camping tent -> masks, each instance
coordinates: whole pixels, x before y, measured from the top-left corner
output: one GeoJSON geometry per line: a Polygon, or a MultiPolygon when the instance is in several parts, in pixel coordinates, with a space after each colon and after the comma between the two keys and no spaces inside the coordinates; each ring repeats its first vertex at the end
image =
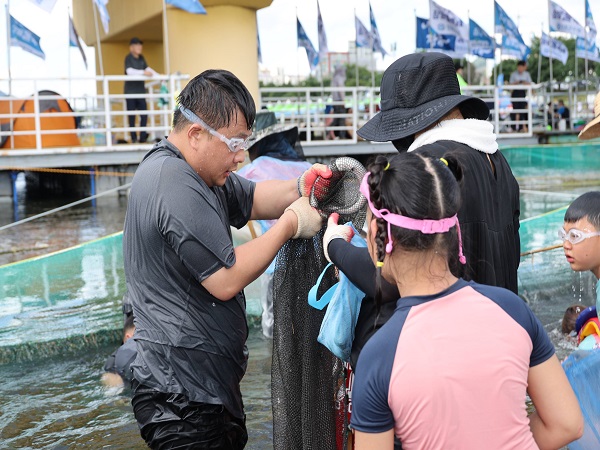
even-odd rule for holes
{"type": "MultiPolygon", "coordinates": [[[[66,147],[79,146],[80,142],[76,133],[68,130],[76,130],[77,126],[76,116],[66,99],[52,91],[44,90],[37,93],[41,98],[39,102],[39,113],[57,113],[56,116],[40,117],[40,130],[64,130],[64,133],[41,135],[42,147],[66,147]]],[[[11,121],[13,132],[31,131],[31,134],[17,135],[13,136],[3,134],[0,138],[0,148],[11,149],[36,148],[35,120],[33,116],[21,116],[35,113],[35,98],[13,98],[6,96],[0,96],[0,115],[12,115],[12,117],[0,117],[0,126],[3,133],[11,130],[11,121]]]]}

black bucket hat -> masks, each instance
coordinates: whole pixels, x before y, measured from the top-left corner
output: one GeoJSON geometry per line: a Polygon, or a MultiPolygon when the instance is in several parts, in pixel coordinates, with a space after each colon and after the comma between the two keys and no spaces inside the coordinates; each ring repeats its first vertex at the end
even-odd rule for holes
{"type": "Polygon", "coordinates": [[[358,130],[357,134],[365,140],[383,142],[405,138],[425,129],[436,122],[459,105],[463,117],[485,120],[489,117],[489,107],[479,98],[461,95],[453,61],[447,54],[426,52],[407,55],[397,60],[384,72],[381,85],[381,111],[358,130]]]}
{"type": "Polygon", "coordinates": [[[286,160],[303,160],[304,156],[302,148],[298,140],[299,132],[297,125],[278,124],[274,113],[269,111],[260,111],[257,112],[252,135],[248,141],[248,152],[251,161],[261,156],[269,156],[286,160]]]}

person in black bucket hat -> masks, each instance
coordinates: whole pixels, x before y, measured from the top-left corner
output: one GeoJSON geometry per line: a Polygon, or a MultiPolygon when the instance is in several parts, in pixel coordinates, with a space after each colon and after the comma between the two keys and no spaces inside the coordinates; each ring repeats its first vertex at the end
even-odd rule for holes
{"type": "MultiPolygon", "coordinates": [[[[381,85],[381,111],[357,131],[358,135],[367,140],[383,142],[390,140],[398,151],[415,151],[437,157],[444,163],[446,154],[452,154],[462,169],[461,195],[462,201],[458,214],[466,259],[465,266],[451,268],[455,275],[484,284],[506,288],[517,293],[517,270],[520,260],[519,217],[520,213],[519,186],[505,158],[498,148],[492,124],[486,120],[489,113],[487,105],[479,98],[461,95],[453,60],[444,54],[432,52],[406,55],[394,62],[384,73],[381,85]]],[[[355,247],[348,243],[353,234],[343,225],[339,225],[330,218],[323,245],[331,261],[366,293],[356,328],[351,360],[354,367],[362,347],[376,330],[382,326],[393,313],[399,295],[396,285],[381,285],[381,304],[375,305],[375,268],[366,249],[355,247]]]]}
{"type": "Polygon", "coordinates": [[[382,142],[392,141],[398,149],[410,142],[414,135],[437,123],[457,106],[464,118],[487,120],[490,108],[479,98],[461,95],[454,64],[452,58],[440,53],[418,53],[405,56],[394,62],[384,73],[381,85],[381,111],[358,130],[359,136],[366,140],[382,142]]]}
{"type": "Polygon", "coordinates": [[[444,54],[432,52],[409,54],[395,61],[384,73],[381,86],[381,111],[357,131],[364,139],[381,142],[390,140],[399,151],[420,151],[441,158],[449,152],[455,155],[465,173],[462,183],[462,205],[458,214],[465,243],[466,268],[457,268],[458,275],[479,283],[503,287],[517,293],[517,269],[520,261],[519,218],[519,186],[506,160],[498,148],[492,124],[486,120],[490,110],[480,98],[461,95],[452,58],[444,54]]]}

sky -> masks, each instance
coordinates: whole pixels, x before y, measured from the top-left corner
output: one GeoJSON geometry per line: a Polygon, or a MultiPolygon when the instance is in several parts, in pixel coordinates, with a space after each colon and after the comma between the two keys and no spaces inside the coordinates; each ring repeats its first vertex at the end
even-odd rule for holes
{"type": "MultiPolygon", "coordinates": [[[[317,24],[317,0],[274,0],[270,7],[258,11],[257,16],[261,45],[263,65],[270,70],[282,67],[287,74],[309,74],[309,68],[305,49],[296,49],[296,14],[314,46],[318,47],[317,24]]],[[[399,57],[415,51],[416,16],[429,18],[429,0],[370,0],[384,48],[391,54],[384,59],[377,55],[377,69],[383,70],[399,57]],[[396,43],[395,54],[391,52],[391,45],[396,43]]],[[[369,2],[365,0],[318,0],[330,51],[345,52],[348,48],[348,41],[355,40],[354,13],[369,28],[369,2]]],[[[517,25],[526,44],[530,43],[532,34],[540,35],[543,23],[544,31],[548,32],[548,0],[497,0],[500,5],[517,25]]],[[[452,11],[467,23],[470,17],[492,36],[494,29],[494,0],[435,0],[438,5],[452,11]]],[[[585,24],[585,0],[554,0],[581,24],[585,24]]],[[[600,30],[600,0],[589,0],[595,22],[600,30]]]]}
{"type": "MultiPolygon", "coordinates": [[[[52,12],[48,13],[36,6],[30,0],[0,0],[0,63],[0,91],[7,92],[8,66],[6,28],[6,5],[10,2],[10,14],[41,38],[40,44],[46,55],[45,61],[16,47],[11,47],[10,56],[11,78],[60,77],[66,79],[50,88],[64,95],[70,90],[75,93],[87,91],[90,86],[74,80],[68,83],[67,78],[95,76],[94,48],[84,46],[88,63],[87,71],[77,48],[68,46],[68,15],[72,0],[58,0],[52,12]]],[[[258,11],[257,18],[263,61],[262,67],[275,73],[280,68],[290,75],[308,75],[309,67],[304,49],[297,49],[296,14],[313,44],[317,47],[317,0],[273,0],[271,6],[258,11]]],[[[384,47],[391,54],[383,59],[377,55],[377,68],[383,70],[399,57],[415,51],[415,15],[425,18],[429,17],[429,2],[425,0],[370,0],[384,47]],[[390,52],[393,44],[397,45],[395,53],[390,52]]],[[[355,39],[354,12],[365,25],[369,26],[369,0],[319,0],[330,52],[345,52],[348,48],[348,42],[355,39]]],[[[530,43],[532,34],[539,35],[543,26],[546,32],[548,27],[547,0],[497,0],[502,7],[518,26],[526,43],[530,43]]],[[[470,17],[486,30],[489,34],[493,34],[494,16],[494,0],[436,0],[439,5],[452,11],[467,23],[470,17]]],[[[580,23],[584,23],[584,0],[555,0],[580,23]]],[[[33,91],[31,82],[15,84],[11,87],[15,94],[30,95],[33,91]]],[[[590,0],[590,5],[597,26],[600,30],[600,0],[590,0]]]]}

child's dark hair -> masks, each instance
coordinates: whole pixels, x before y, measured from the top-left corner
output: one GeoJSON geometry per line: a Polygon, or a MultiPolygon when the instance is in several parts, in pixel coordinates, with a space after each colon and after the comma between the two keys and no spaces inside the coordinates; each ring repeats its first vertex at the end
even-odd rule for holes
{"type": "MultiPolygon", "coordinates": [[[[456,214],[460,207],[461,200],[459,183],[462,179],[462,170],[453,154],[447,154],[441,159],[432,157],[423,153],[401,153],[390,158],[379,156],[369,167],[370,175],[368,179],[370,199],[376,209],[382,209],[411,218],[436,220],[450,217],[456,214]]],[[[382,262],[385,256],[385,247],[388,240],[393,239],[394,245],[409,251],[420,251],[434,249],[439,253],[446,256],[451,272],[458,276],[459,270],[458,250],[459,246],[456,226],[446,233],[426,234],[417,231],[394,226],[391,227],[392,236],[387,236],[387,223],[382,219],[377,219],[377,233],[375,238],[377,261],[382,262]]],[[[381,267],[377,267],[377,281],[375,302],[379,311],[381,300],[381,267]]]]}
{"type": "Polygon", "coordinates": [[[135,328],[133,314],[127,316],[124,322],[123,331],[123,338],[124,340],[126,334],[130,331],[135,328]]]}
{"type": "Polygon", "coordinates": [[[568,223],[574,223],[584,218],[588,220],[599,232],[600,230],[600,191],[591,191],[581,195],[571,203],[566,212],[563,220],[568,223]]]}

